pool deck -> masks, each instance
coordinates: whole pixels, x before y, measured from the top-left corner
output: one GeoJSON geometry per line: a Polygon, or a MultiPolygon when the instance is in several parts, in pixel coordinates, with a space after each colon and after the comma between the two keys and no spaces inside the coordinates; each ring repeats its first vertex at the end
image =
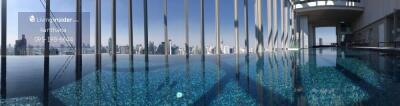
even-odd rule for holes
{"type": "Polygon", "coordinates": [[[386,47],[352,47],[355,49],[361,49],[372,50],[381,51],[396,52],[400,52],[400,48],[386,47]]]}

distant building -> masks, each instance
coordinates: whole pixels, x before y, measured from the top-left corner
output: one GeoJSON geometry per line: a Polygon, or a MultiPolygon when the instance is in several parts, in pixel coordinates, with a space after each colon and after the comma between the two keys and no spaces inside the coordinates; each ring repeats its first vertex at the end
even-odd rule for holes
{"type": "Polygon", "coordinates": [[[191,50],[192,54],[201,54],[201,49],[197,46],[195,46],[194,49],[191,50]]]}
{"type": "Polygon", "coordinates": [[[113,42],[112,44],[112,38],[110,37],[108,41],[108,52],[111,53],[112,51],[113,42]]]}
{"type": "Polygon", "coordinates": [[[171,46],[169,47],[171,47],[170,54],[172,55],[179,54],[179,46],[175,45],[171,46]]]}
{"type": "Polygon", "coordinates": [[[319,45],[322,46],[323,44],[323,39],[321,38],[319,38],[319,45]]]}
{"type": "Polygon", "coordinates": [[[207,53],[208,54],[215,54],[216,53],[215,48],[217,47],[213,46],[210,45],[206,47],[207,53]]]}
{"type": "Polygon", "coordinates": [[[148,54],[155,54],[156,49],[156,45],[155,47],[154,42],[150,42],[148,45],[148,54]]]}
{"type": "Polygon", "coordinates": [[[22,34],[22,38],[20,40],[16,40],[15,43],[15,47],[14,45],[15,49],[14,48],[15,52],[14,50],[15,54],[16,55],[27,55],[27,50],[26,52],[27,46],[27,41],[24,34],[22,34]]]}
{"type": "Polygon", "coordinates": [[[135,54],[143,54],[144,52],[144,46],[143,48],[142,44],[137,44],[135,50],[135,54]]]}
{"type": "Polygon", "coordinates": [[[129,46],[120,46],[119,49],[119,53],[122,54],[129,54],[129,46]]]}
{"type": "Polygon", "coordinates": [[[60,54],[58,49],[54,48],[50,48],[49,51],[49,55],[59,55],[60,54]]]}
{"type": "Polygon", "coordinates": [[[158,47],[156,51],[156,54],[165,54],[165,42],[161,42],[161,43],[158,47]]]}

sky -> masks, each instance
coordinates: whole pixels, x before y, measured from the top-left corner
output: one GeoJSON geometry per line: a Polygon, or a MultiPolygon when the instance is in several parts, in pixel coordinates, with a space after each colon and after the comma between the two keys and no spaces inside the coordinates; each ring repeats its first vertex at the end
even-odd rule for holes
{"type": "MultiPolygon", "coordinates": [[[[7,43],[13,45],[18,38],[18,12],[45,12],[44,8],[39,0],[8,0],[7,33],[8,36],[7,43]]],[[[172,39],[173,44],[183,47],[185,38],[184,17],[184,0],[168,0],[168,30],[169,38],[172,39]]],[[[148,0],[149,35],[149,41],[154,41],[156,45],[163,41],[164,34],[163,25],[163,0],[148,0]]],[[[224,43],[231,46],[234,46],[234,21],[233,0],[220,0],[220,24],[221,38],[224,43]]],[[[117,45],[128,45],[128,0],[117,0],[117,45]]],[[[200,0],[189,0],[189,33],[190,45],[200,45],[200,0]]],[[[205,0],[205,41],[206,45],[215,45],[215,0],[205,0]]],[[[142,44],[144,39],[143,34],[143,0],[133,0],[133,28],[134,44],[142,44]]],[[[102,0],[102,45],[106,46],[111,35],[111,0],[102,0]]],[[[83,35],[86,36],[90,36],[90,44],[94,46],[95,30],[95,0],[83,0],[83,12],[90,12],[90,29],[82,29],[90,31],[90,35],[83,35]]],[[[51,10],[54,12],[74,12],[76,8],[76,0],[51,0],[51,10]]],[[[254,26],[254,0],[249,0],[249,28],[250,46],[254,47],[255,43],[254,26]]],[[[239,26],[240,46],[244,47],[245,34],[244,36],[243,4],[242,0],[239,0],[239,26]]],[[[263,1],[263,17],[264,35],[264,39],[266,39],[266,23],[266,3],[263,1]]],[[[327,28],[323,28],[317,31],[317,35],[331,35],[326,33],[331,29],[327,28]]],[[[264,42],[265,46],[268,42],[264,42]]]]}
{"type": "Polygon", "coordinates": [[[320,37],[323,41],[322,40],[323,44],[324,45],[331,45],[331,43],[337,43],[336,32],[336,28],[334,27],[317,27],[316,30],[316,41],[317,39],[316,43],[317,45],[321,44],[319,42],[320,37]]]}

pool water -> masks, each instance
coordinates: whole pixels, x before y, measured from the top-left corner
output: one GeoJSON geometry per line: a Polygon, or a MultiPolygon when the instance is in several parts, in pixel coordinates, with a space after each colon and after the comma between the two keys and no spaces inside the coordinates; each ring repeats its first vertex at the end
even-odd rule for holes
{"type": "Polygon", "coordinates": [[[192,55],[188,60],[183,56],[169,56],[168,61],[161,55],[150,56],[147,66],[143,55],[134,55],[134,61],[129,61],[128,55],[117,55],[117,60],[114,65],[110,55],[103,53],[101,67],[96,67],[95,55],[83,55],[82,71],[76,71],[74,56],[50,56],[49,75],[44,74],[43,56],[8,56],[6,64],[2,62],[2,66],[7,65],[6,69],[2,69],[1,103],[9,105],[138,105],[242,105],[248,106],[259,105],[395,105],[400,104],[400,53],[383,52],[351,49],[320,48],[318,49],[305,49],[297,51],[277,51],[261,54],[239,55],[238,59],[233,55],[207,55],[203,62],[200,55],[192,55]]]}

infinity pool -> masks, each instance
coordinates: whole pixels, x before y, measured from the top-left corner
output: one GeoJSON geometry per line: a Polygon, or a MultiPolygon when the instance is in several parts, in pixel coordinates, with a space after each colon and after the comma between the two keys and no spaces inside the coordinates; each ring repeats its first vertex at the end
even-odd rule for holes
{"type": "Polygon", "coordinates": [[[296,51],[281,51],[267,52],[262,55],[251,54],[247,57],[241,54],[237,62],[236,55],[222,55],[218,58],[214,55],[207,55],[204,62],[199,55],[191,55],[188,61],[182,56],[170,56],[167,62],[164,56],[150,56],[147,68],[143,55],[134,55],[134,61],[129,61],[128,55],[117,55],[117,61],[114,67],[109,54],[102,55],[101,67],[96,67],[95,55],[83,55],[82,72],[75,70],[75,56],[50,56],[50,69],[49,74],[44,74],[43,56],[8,56],[6,64],[2,62],[2,66],[7,65],[6,69],[2,69],[1,80],[1,103],[9,105],[128,105],[214,105],[296,105],[400,105],[400,53],[394,53],[349,49],[321,48],[319,49],[308,49],[296,51]]]}

